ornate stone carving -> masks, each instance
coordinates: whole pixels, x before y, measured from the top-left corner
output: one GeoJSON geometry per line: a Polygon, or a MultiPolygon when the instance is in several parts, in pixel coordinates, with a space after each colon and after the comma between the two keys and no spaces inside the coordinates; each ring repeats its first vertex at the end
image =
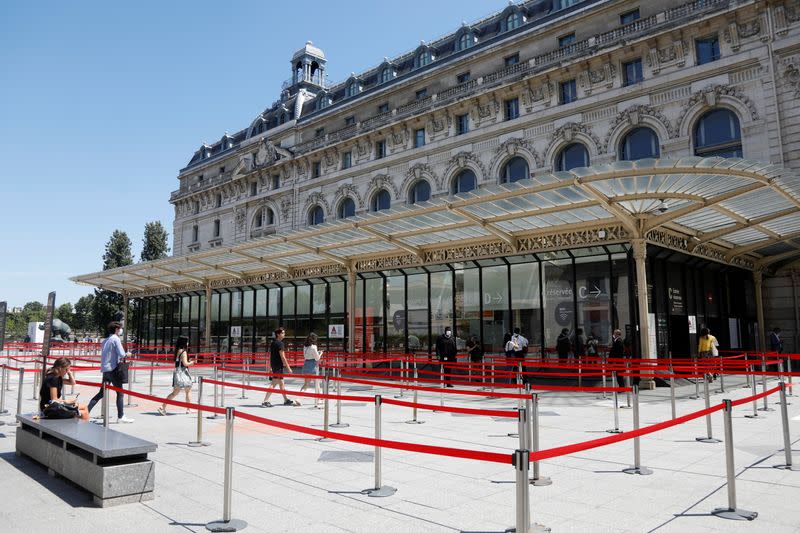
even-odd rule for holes
{"type": "Polygon", "coordinates": [[[288,221],[291,212],[292,206],[292,202],[290,196],[284,196],[280,201],[281,218],[282,218],[284,222],[288,221]]]}
{"type": "Polygon", "coordinates": [[[599,69],[595,70],[588,69],[579,73],[579,83],[585,94],[589,95],[596,86],[603,86],[609,88],[613,86],[616,69],[610,62],[605,62],[599,69]]]}
{"type": "Polygon", "coordinates": [[[345,184],[340,186],[337,190],[335,194],[333,205],[337,205],[345,197],[349,197],[353,199],[358,207],[362,209],[364,208],[364,201],[357,189],[355,185],[351,184],[345,184]]]}
{"type": "Polygon", "coordinates": [[[400,126],[402,127],[393,127],[390,132],[389,136],[390,146],[390,153],[394,153],[405,148],[409,138],[409,133],[407,128],[400,126]]]}
{"type": "Polygon", "coordinates": [[[594,144],[594,152],[597,153],[600,148],[600,140],[589,126],[581,123],[570,122],[563,125],[554,131],[551,137],[546,153],[551,153],[555,146],[563,142],[569,143],[573,141],[578,134],[582,135],[591,140],[594,144]]]}
{"type": "Polygon", "coordinates": [[[427,163],[416,163],[407,171],[405,179],[402,186],[402,191],[407,191],[409,186],[414,182],[420,179],[426,179],[434,185],[435,185],[435,190],[442,190],[442,178],[436,175],[427,163]]]}
{"type": "Polygon", "coordinates": [[[400,199],[400,193],[392,178],[386,175],[377,175],[372,177],[368,186],[368,191],[372,194],[379,189],[385,189],[391,192],[394,199],[400,199]]]}
{"type": "Polygon", "coordinates": [[[496,122],[500,109],[500,105],[497,99],[493,95],[488,97],[473,98],[473,105],[469,112],[470,117],[476,128],[487,122],[491,123],[496,122]]]}
{"type": "Polygon", "coordinates": [[[648,242],[664,247],[723,263],[728,264],[735,264],[744,268],[753,269],[755,264],[745,257],[741,257],[733,258],[730,262],[725,258],[729,250],[720,246],[710,243],[703,243],[692,248],[688,237],[679,233],[663,228],[658,228],[648,232],[646,236],[648,242]]]}
{"type": "Polygon", "coordinates": [[[607,147],[607,151],[614,153],[616,148],[609,146],[611,139],[618,127],[624,124],[635,126],[642,123],[642,117],[646,116],[655,120],[661,124],[668,133],[670,138],[678,138],[678,131],[660,109],[649,105],[634,105],[619,113],[615,117],[610,126],[603,145],[607,147]]]}
{"type": "Polygon", "coordinates": [[[255,160],[254,162],[256,167],[264,167],[272,165],[278,158],[278,153],[274,144],[270,140],[264,139],[260,144],[258,149],[255,154],[255,160]]]}
{"type": "Polygon", "coordinates": [[[479,182],[489,178],[488,173],[483,163],[478,156],[471,152],[462,151],[451,157],[447,164],[447,168],[443,174],[445,176],[452,176],[457,171],[471,165],[479,170],[480,176],[477,177],[479,182]]]}
{"type": "Polygon", "coordinates": [[[680,117],[676,124],[683,124],[687,114],[695,105],[702,102],[709,106],[715,106],[721,96],[726,96],[737,100],[749,110],[751,120],[758,120],[758,113],[754,104],[742,91],[735,87],[730,86],[718,85],[712,86],[710,85],[700,91],[696,92],[684,103],[680,117]]]}
{"type": "Polygon", "coordinates": [[[244,233],[246,229],[246,208],[242,206],[243,207],[236,207],[234,210],[235,225],[235,229],[237,234],[244,233]]]}
{"type": "Polygon", "coordinates": [[[522,153],[528,156],[526,159],[532,159],[535,167],[541,167],[543,163],[542,159],[533,147],[532,143],[526,139],[514,137],[508,139],[502,143],[495,149],[495,153],[490,164],[490,168],[495,171],[499,172],[498,166],[501,161],[522,153]]]}
{"type": "Polygon", "coordinates": [[[784,68],[783,77],[787,85],[794,90],[794,97],[800,97],[800,56],[795,57],[784,60],[784,68]]]}
{"type": "Polygon", "coordinates": [[[654,74],[657,74],[664,68],[672,66],[683,67],[685,64],[687,53],[687,48],[683,40],[680,39],[663,48],[650,48],[646,57],[646,62],[654,74]]]}
{"type": "Polygon", "coordinates": [[[313,205],[319,205],[323,206],[326,216],[329,216],[332,211],[327,199],[325,195],[320,192],[313,192],[307,197],[305,202],[304,211],[308,211],[313,205]]]}

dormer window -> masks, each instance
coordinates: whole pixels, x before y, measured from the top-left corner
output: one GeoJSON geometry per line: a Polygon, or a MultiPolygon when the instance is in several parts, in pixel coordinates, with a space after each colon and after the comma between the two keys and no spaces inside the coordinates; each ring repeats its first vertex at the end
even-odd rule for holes
{"type": "Polygon", "coordinates": [[[509,6],[501,22],[503,32],[511,31],[521,26],[525,22],[525,18],[521,10],[516,6],[509,6]]]}
{"type": "Polygon", "coordinates": [[[346,97],[352,97],[356,96],[362,91],[362,87],[361,82],[357,79],[352,79],[348,84],[346,90],[346,97]]]}
{"type": "Polygon", "coordinates": [[[394,70],[391,66],[386,66],[381,69],[380,76],[380,83],[386,83],[394,78],[394,70]]]}
{"type": "Polygon", "coordinates": [[[433,51],[428,45],[422,44],[418,49],[415,55],[414,62],[414,67],[415,69],[423,67],[431,63],[435,58],[433,51]]]}
{"type": "Polygon", "coordinates": [[[331,103],[331,97],[325,92],[321,92],[317,98],[315,104],[316,110],[320,110],[328,107],[331,103]]]}
{"type": "Polygon", "coordinates": [[[465,50],[472,47],[477,41],[476,34],[471,30],[467,29],[462,31],[455,42],[455,51],[465,50]]]}

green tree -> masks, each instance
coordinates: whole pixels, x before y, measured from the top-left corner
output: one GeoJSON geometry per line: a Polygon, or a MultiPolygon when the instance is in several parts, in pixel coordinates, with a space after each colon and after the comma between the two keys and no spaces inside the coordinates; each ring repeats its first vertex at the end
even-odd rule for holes
{"type": "Polygon", "coordinates": [[[71,327],[74,327],[74,314],[73,307],[71,303],[64,303],[57,307],[54,313],[54,317],[59,319],[71,327]]]}
{"type": "Polygon", "coordinates": [[[43,303],[36,301],[25,303],[22,309],[21,316],[27,322],[40,322],[44,320],[45,314],[45,307],[43,303]]]}
{"type": "Polygon", "coordinates": [[[89,294],[78,299],[74,307],[74,319],[75,323],[72,328],[83,333],[91,332],[93,333],[97,332],[96,323],[94,319],[94,315],[93,302],[95,298],[94,294],[89,294]]]}
{"type": "MultiPolygon", "coordinates": [[[[131,251],[131,241],[125,232],[116,229],[106,245],[103,257],[103,271],[133,264],[133,257],[131,251]]],[[[96,326],[103,333],[107,324],[114,319],[115,315],[120,312],[123,305],[122,295],[102,289],[95,289],[93,304],[93,316],[96,326]]]]}
{"type": "Polygon", "coordinates": [[[141,261],[150,261],[160,259],[167,257],[169,250],[167,239],[168,237],[167,232],[159,221],[145,223],[143,242],[143,246],[141,254],[141,261]]]}

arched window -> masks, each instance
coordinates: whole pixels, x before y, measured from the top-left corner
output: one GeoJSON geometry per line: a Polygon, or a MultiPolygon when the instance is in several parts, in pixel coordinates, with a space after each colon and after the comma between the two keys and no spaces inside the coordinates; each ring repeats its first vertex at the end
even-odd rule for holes
{"type": "Polygon", "coordinates": [[[360,88],[358,82],[355,81],[348,84],[347,89],[347,96],[350,97],[356,96],[360,92],[360,88]]]}
{"type": "Polygon", "coordinates": [[[318,225],[324,223],[324,214],[321,206],[316,206],[309,212],[309,217],[308,224],[313,226],[314,225],[318,225]]]}
{"type": "Polygon", "coordinates": [[[380,83],[385,83],[389,81],[393,78],[393,75],[392,68],[387,66],[388,67],[384,67],[381,71],[380,78],[380,83]]]}
{"type": "Polygon", "coordinates": [[[521,13],[517,12],[508,14],[505,20],[506,31],[513,30],[521,25],[521,17],[522,19],[521,13]]]}
{"type": "Polygon", "coordinates": [[[459,36],[455,46],[456,51],[464,50],[473,46],[474,42],[474,37],[471,31],[465,31],[459,36]]]}
{"type": "Polygon", "coordinates": [[[421,180],[414,184],[410,191],[409,196],[409,203],[412,204],[428,201],[431,195],[431,191],[430,186],[428,182],[424,180],[421,180]]]}
{"type": "Polygon", "coordinates": [[[432,55],[430,50],[424,49],[418,53],[415,59],[416,64],[416,68],[420,68],[429,64],[432,59],[432,55]]]}
{"type": "Polygon", "coordinates": [[[266,208],[264,217],[266,225],[274,225],[274,213],[271,208],[266,208]]]}
{"type": "Polygon", "coordinates": [[[354,201],[350,198],[344,198],[338,207],[337,213],[338,219],[343,219],[355,216],[355,205],[354,201]]]}
{"type": "Polygon", "coordinates": [[[625,135],[620,144],[619,149],[619,159],[625,161],[629,161],[648,158],[656,158],[660,157],[660,150],[658,137],[652,129],[645,127],[640,127],[634,129],[625,135]]]}
{"type": "Polygon", "coordinates": [[[694,133],[695,155],[703,157],[743,157],[740,124],[737,115],[728,109],[715,109],[704,114],[697,123],[694,133]]]}
{"type": "Polygon", "coordinates": [[[263,223],[263,211],[258,211],[255,217],[253,224],[254,228],[260,229],[262,227],[263,223]]]}
{"type": "Polygon", "coordinates": [[[505,163],[502,168],[500,174],[501,182],[506,183],[515,182],[519,180],[529,178],[529,169],[527,161],[523,157],[516,156],[505,163]]]}
{"type": "Polygon", "coordinates": [[[477,184],[477,180],[474,172],[469,169],[465,169],[458,174],[453,180],[451,184],[451,193],[456,194],[466,192],[475,189],[477,184]]]}
{"type": "Polygon", "coordinates": [[[389,192],[384,189],[380,189],[372,198],[371,203],[371,211],[376,212],[382,210],[389,209],[391,204],[391,200],[389,192]]]}
{"type": "Polygon", "coordinates": [[[556,171],[567,171],[579,167],[589,166],[589,155],[585,146],[579,143],[573,143],[568,145],[558,153],[555,163],[556,171]]]}

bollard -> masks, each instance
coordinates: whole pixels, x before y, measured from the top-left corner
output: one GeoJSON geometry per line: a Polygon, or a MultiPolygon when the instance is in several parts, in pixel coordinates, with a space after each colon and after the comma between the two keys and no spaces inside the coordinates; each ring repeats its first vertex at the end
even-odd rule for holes
{"type": "MultiPolygon", "coordinates": [[[[624,381],[625,387],[631,389],[631,379],[630,374],[629,361],[625,361],[625,371],[626,373],[624,381]]],[[[626,405],[620,408],[631,408],[631,390],[626,393],[626,405]]]]}
{"type": "Polygon", "coordinates": [[[692,356],[693,363],[694,373],[695,392],[694,396],[689,396],[689,399],[699,399],[700,396],[699,391],[699,383],[697,375],[698,375],[697,360],[697,356],[692,356]]]}
{"type": "MultiPolygon", "coordinates": [[[[393,487],[382,485],[381,476],[382,448],[376,444],[374,454],[375,476],[374,488],[366,489],[361,492],[371,497],[387,497],[396,493],[397,489],[393,487]]],[[[374,397],[375,403],[375,440],[381,440],[381,407],[382,403],[380,394],[374,397]]]]}
{"type": "MultiPolygon", "coordinates": [[[[618,412],[619,406],[618,396],[618,392],[613,390],[614,416],[614,428],[606,430],[609,433],[623,433],[619,428],[619,416],[618,412]]],[[[618,383],[617,378],[616,371],[612,371],[612,381],[616,389],[618,383]]]]}
{"type": "Polygon", "coordinates": [[[723,362],[721,357],[718,357],[719,369],[718,367],[719,372],[719,376],[720,388],[719,392],[722,393],[726,392],[725,391],[724,386],[724,367],[723,362]]]}
{"type": "Polygon", "coordinates": [[[539,524],[531,524],[529,485],[528,477],[530,454],[529,450],[525,449],[520,449],[515,451],[511,459],[516,471],[516,510],[515,527],[506,529],[506,532],[544,533],[552,531],[550,528],[539,524]]]}
{"type": "Polygon", "coordinates": [[[792,458],[791,442],[789,428],[789,423],[786,396],[786,385],[782,380],[779,384],[780,404],[784,448],[785,454],[785,464],[775,465],[774,468],[795,471],[800,470],[800,467],[793,465],[792,458]]]}
{"type": "MultiPolygon", "coordinates": [[[[221,408],[225,408],[225,385],[223,384],[224,385],[220,385],[220,406],[221,408]]],[[[221,372],[221,381],[224,383],[226,379],[225,371],[224,368],[221,372]]]]}
{"type": "MultiPolygon", "coordinates": [[[[325,369],[325,379],[323,389],[324,397],[325,395],[324,402],[323,423],[324,431],[329,431],[329,407],[330,375],[330,369],[325,369]]],[[[328,437],[320,437],[315,440],[321,442],[328,442],[334,440],[328,437]]]]}
{"type": "Polygon", "coordinates": [[[33,390],[33,400],[38,400],[38,392],[40,377],[40,372],[36,371],[35,373],[34,371],[33,390]]]}
{"type": "Polygon", "coordinates": [[[607,388],[606,371],[606,356],[601,356],[602,372],[602,386],[604,390],[603,389],[602,397],[604,400],[607,399],[606,386],[607,388]]]}
{"type": "Polygon", "coordinates": [[[151,362],[149,374],[149,395],[152,396],[153,394],[153,388],[154,366],[154,361],[155,360],[151,359],[151,362]]]}
{"type": "MultiPolygon", "coordinates": [[[[425,422],[418,419],[417,413],[418,411],[416,406],[418,399],[418,392],[415,387],[413,394],[413,402],[415,405],[412,409],[412,420],[406,421],[407,424],[422,424],[425,422]]],[[[416,387],[418,376],[417,369],[415,363],[414,376],[414,386],[416,387]]]]}
{"type": "MultiPolygon", "coordinates": [[[[628,474],[649,475],[653,473],[649,468],[641,466],[640,437],[634,437],[634,465],[631,467],[623,470],[623,472],[628,474]]],[[[634,430],[638,430],[640,425],[639,406],[639,389],[637,385],[633,385],[633,424],[634,430]]]]}
{"type": "MultiPolygon", "coordinates": [[[[198,406],[197,413],[197,427],[196,440],[188,443],[188,447],[195,447],[210,446],[212,443],[203,441],[202,410],[198,406]]],[[[202,405],[203,383],[203,378],[201,375],[198,379],[198,399],[197,401],[198,405],[202,405]]]]}
{"type": "Polygon", "coordinates": [[[242,362],[244,367],[245,373],[242,374],[241,385],[242,383],[241,394],[240,399],[245,400],[243,399],[247,399],[245,386],[247,385],[246,380],[247,382],[247,376],[248,366],[247,362],[243,360],[242,362]]]}
{"type": "Polygon", "coordinates": [[[530,449],[530,444],[528,441],[530,434],[528,430],[528,412],[527,408],[522,408],[517,410],[518,416],[518,433],[520,449],[530,449]]]}
{"type": "MultiPolygon", "coordinates": [[[[767,388],[766,377],[766,360],[765,356],[762,356],[762,362],[761,366],[762,372],[762,377],[761,381],[762,387],[762,392],[766,392],[767,388]]],[[[775,410],[768,406],[768,396],[763,396],[763,407],[758,409],[760,411],[767,412],[775,410]]],[[[755,392],[755,386],[754,389],[755,392]]]]}
{"type": "Polygon", "coordinates": [[[670,392],[671,412],[673,421],[676,417],[675,389],[674,371],[671,363],[669,367],[670,377],[670,392]]]}
{"type": "Polygon", "coordinates": [[[793,396],[792,385],[792,358],[791,354],[789,354],[786,359],[787,363],[788,380],[789,386],[790,384],[789,390],[787,394],[789,397],[793,396]]]}
{"type": "MultiPolygon", "coordinates": [[[[749,418],[753,419],[760,418],[758,414],[757,404],[757,400],[754,399],[752,402],[752,406],[753,412],[751,415],[745,415],[744,414],[745,418],[749,418]]],[[[754,393],[755,391],[755,376],[749,373],[747,376],[748,385],[754,393]],[[752,383],[750,382],[752,378],[752,383]]]]}
{"type": "MultiPolygon", "coordinates": [[[[400,361],[400,383],[402,386],[405,382],[405,372],[404,361],[402,358],[400,361]]],[[[404,396],[404,388],[401,387],[400,390],[399,394],[394,396],[396,398],[403,398],[404,396]]],[[[390,371],[391,369],[391,362],[390,364],[390,371]]]]}
{"type": "MultiPolygon", "coordinates": [[[[214,401],[213,406],[215,407],[219,407],[218,402],[218,384],[216,383],[218,380],[218,370],[216,365],[213,370],[213,378],[214,382],[213,391],[213,397],[214,401]]],[[[211,415],[206,417],[208,419],[217,419],[218,417],[216,412],[211,415]]]]}
{"type": "MultiPolygon", "coordinates": [[[[138,404],[132,403],[131,400],[132,396],[129,394],[127,394],[127,400],[126,407],[138,407],[138,404]]],[[[127,384],[129,393],[132,389],[132,386],[133,380],[130,378],[127,384]]]]}
{"type": "MultiPolygon", "coordinates": [[[[345,423],[341,422],[342,403],[341,396],[341,387],[337,387],[336,413],[336,422],[329,427],[340,428],[345,428],[350,426],[349,423],[345,423]]],[[[340,370],[335,370],[339,378],[341,379],[340,370]]]]}
{"type": "Polygon", "coordinates": [[[728,508],[718,508],[712,511],[712,514],[721,518],[736,520],[754,520],[759,513],[736,508],[736,497],[735,484],[736,476],[734,470],[734,455],[732,429],[732,405],[731,400],[723,399],[724,407],[723,413],[724,419],[725,447],[726,470],[727,480],[728,504],[728,508]]]}
{"type": "MultiPolygon", "coordinates": [[[[696,438],[696,442],[709,443],[718,443],[722,441],[713,437],[712,431],[711,416],[710,414],[706,414],[705,417],[706,421],[707,435],[706,437],[700,437],[696,438]]],[[[707,379],[704,379],[704,384],[705,404],[706,410],[710,408],[709,388],[707,379]]]]}
{"type": "Polygon", "coordinates": [[[225,417],[226,426],[225,441],[224,486],[223,519],[207,523],[205,528],[214,532],[234,532],[245,528],[247,525],[246,521],[231,518],[232,488],[232,471],[233,463],[232,459],[233,449],[233,435],[235,412],[234,407],[227,407],[225,417]]]}
{"type": "Polygon", "coordinates": [[[22,402],[23,389],[24,373],[24,368],[19,368],[19,383],[18,387],[17,406],[16,414],[19,415],[21,414],[22,402]]]}
{"type": "Polygon", "coordinates": [[[107,384],[104,380],[102,383],[103,395],[101,402],[103,422],[103,427],[107,428],[109,424],[109,392],[107,388],[107,384]]]}
{"type": "Polygon", "coordinates": [[[8,369],[4,364],[2,367],[2,373],[0,376],[0,415],[8,414],[6,413],[10,412],[5,408],[5,402],[6,384],[8,380],[8,369]]]}
{"type": "MultiPolygon", "coordinates": [[[[784,373],[783,366],[783,361],[778,362],[778,368],[779,376],[778,378],[779,382],[784,382],[786,381],[786,377],[784,373]]],[[[780,399],[779,401],[775,402],[775,403],[780,405],[782,403],[780,399]]],[[[787,402],[787,406],[792,404],[787,402]]],[[[789,360],[787,355],[787,361],[789,360]]]]}
{"type": "MultiPolygon", "coordinates": [[[[530,394],[530,399],[526,400],[527,409],[530,414],[529,418],[531,429],[529,440],[530,448],[534,453],[539,451],[540,447],[539,403],[539,399],[538,394],[530,394]]],[[[548,477],[540,475],[540,461],[533,461],[532,470],[533,468],[532,476],[529,483],[534,486],[547,486],[552,484],[552,480],[548,477]]]]}

